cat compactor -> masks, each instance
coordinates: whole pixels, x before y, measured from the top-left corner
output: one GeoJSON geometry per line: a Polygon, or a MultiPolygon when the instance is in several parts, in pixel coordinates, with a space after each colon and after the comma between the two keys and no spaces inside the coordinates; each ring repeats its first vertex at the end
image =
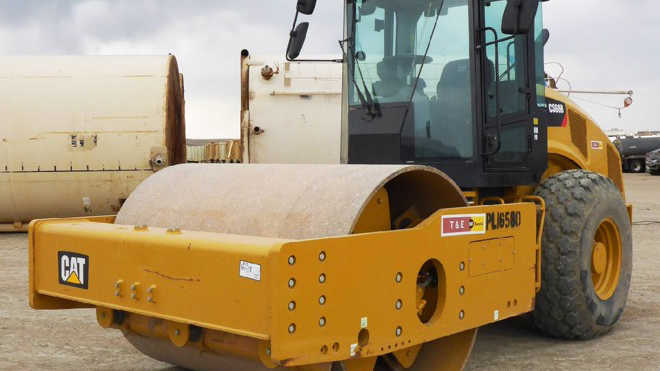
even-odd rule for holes
{"type": "MultiPolygon", "coordinates": [[[[631,209],[625,205],[619,155],[598,127],[569,100],[544,86],[543,47],[549,35],[542,28],[541,4],[536,0],[346,0],[345,6],[344,78],[341,159],[334,165],[184,165],[167,168],[147,179],[124,204],[116,217],[34,221],[30,226],[30,305],[38,310],[95,307],[100,326],[120,330],[137,349],[156,359],[193,369],[244,370],[274,369],[371,371],[376,370],[459,370],[465,366],[480,326],[528,313],[537,328],[554,337],[589,340],[613,328],[624,308],[631,279],[631,209]]],[[[301,23],[292,30],[287,55],[290,60],[298,59],[309,24],[301,23]]],[[[296,16],[313,14],[315,1],[299,0],[296,16]]]]}

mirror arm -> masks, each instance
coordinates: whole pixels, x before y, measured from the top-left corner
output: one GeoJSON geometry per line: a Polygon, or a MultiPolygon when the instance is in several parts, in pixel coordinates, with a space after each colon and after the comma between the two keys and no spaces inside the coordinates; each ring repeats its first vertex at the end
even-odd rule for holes
{"type": "Polygon", "coordinates": [[[291,30],[292,33],[294,31],[297,24],[297,22],[300,12],[296,10],[295,16],[294,17],[293,24],[291,30]]]}
{"type": "Polygon", "coordinates": [[[346,60],[342,59],[289,59],[287,56],[287,61],[292,62],[327,62],[338,63],[342,63],[346,60]]]}

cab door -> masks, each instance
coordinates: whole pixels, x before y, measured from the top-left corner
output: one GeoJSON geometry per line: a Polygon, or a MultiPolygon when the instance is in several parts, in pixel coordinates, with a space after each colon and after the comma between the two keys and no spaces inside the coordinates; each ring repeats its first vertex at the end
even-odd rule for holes
{"type": "Polygon", "coordinates": [[[512,37],[501,32],[502,17],[507,4],[507,0],[481,0],[481,18],[483,46],[481,56],[484,111],[484,118],[482,154],[487,172],[529,172],[534,170],[533,162],[536,143],[542,140],[538,121],[533,118],[536,108],[536,91],[534,55],[533,31],[528,35],[517,35],[512,37]]]}

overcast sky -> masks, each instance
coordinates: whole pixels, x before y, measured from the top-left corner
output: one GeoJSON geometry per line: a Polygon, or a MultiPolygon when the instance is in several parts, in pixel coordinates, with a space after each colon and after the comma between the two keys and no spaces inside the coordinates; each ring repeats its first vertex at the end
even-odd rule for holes
{"type": "MultiPolygon", "coordinates": [[[[242,49],[249,49],[253,55],[283,55],[295,7],[296,0],[186,0],[0,0],[0,55],[24,55],[100,54],[129,55],[175,54],[186,79],[186,89],[188,137],[197,138],[237,137],[239,133],[239,54],[242,49]]],[[[635,104],[623,112],[623,118],[619,119],[615,110],[598,105],[622,106],[624,96],[579,96],[599,104],[577,101],[603,128],[650,129],[660,130],[660,121],[655,117],[660,99],[657,89],[660,84],[660,24],[657,20],[660,13],[660,2],[651,0],[552,0],[544,4],[546,24],[552,35],[546,51],[546,61],[558,61],[567,69],[564,75],[575,89],[635,90],[635,104]]],[[[312,23],[304,54],[338,54],[337,40],[341,37],[341,0],[319,0],[316,13],[310,18],[312,23]]],[[[546,67],[554,76],[560,70],[555,64],[546,67]]]]}

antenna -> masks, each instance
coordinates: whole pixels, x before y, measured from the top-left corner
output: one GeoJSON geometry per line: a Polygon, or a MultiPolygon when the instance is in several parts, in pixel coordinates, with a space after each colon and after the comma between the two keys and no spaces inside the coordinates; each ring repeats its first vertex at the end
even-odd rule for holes
{"type": "Polygon", "coordinates": [[[632,97],[635,93],[631,90],[573,90],[559,90],[559,92],[569,95],[574,94],[597,95],[626,95],[626,98],[624,100],[623,106],[614,106],[608,105],[593,101],[581,98],[573,97],[575,99],[598,105],[607,108],[613,109],[617,111],[619,118],[622,118],[622,110],[632,105],[633,101],[632,97]]]}

